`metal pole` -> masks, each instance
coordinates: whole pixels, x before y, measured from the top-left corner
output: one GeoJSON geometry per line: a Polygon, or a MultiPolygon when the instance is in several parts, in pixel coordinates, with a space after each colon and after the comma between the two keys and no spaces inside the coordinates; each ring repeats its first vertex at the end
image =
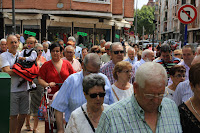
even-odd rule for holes
{"type": "Polygon", "coordinates": [[[137,34],[137,6],[138,0],[136,0],[136,14],[135,27],[135,42],[136,44],[137,34]]]}
{"type": "Polygon", "coordinates": [[[13,30],[13,34],[16,34],[16,30],[15,17],[15,0],[12,0],[12,16],[13,30]]]}
{"type": "Polygon", "coordinates": [[[185,30],[184,41],[184,45],[186,45],[187,41],[187,23],[185,26],[185,30]]]}

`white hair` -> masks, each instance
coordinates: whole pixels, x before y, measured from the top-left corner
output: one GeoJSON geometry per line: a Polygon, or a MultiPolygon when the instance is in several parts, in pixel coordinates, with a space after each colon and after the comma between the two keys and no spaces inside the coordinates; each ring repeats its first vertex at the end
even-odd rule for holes
{"type": "Polygon", "coordinates": [[[6,39],[4,39],[4,38],[0,40],[0,44],[3,42],[7,42],[6,39]]]}
{"type": "Polygon", "coordinates": [[[113,43],[111,42],[106,42],[104,46],[111,45],[113,43]]]}
{"type": "Polygon", "coordinates": [[[148,49],[145,49],[142,53],[141,59],[142,57],[142,59],[147,55],[151,53],[152,53],[152,51],[148,49]]]}
{"type": "Polygon", "coordinates": [[[157,84],[158,86],[162,84],[164,82],[160,82],[164,80],[165,81],[165,85],[167,85],[167,73],[164,67],[158,63],[152,62],[147,62],[143,64],[137,69],[135,77],[135,81],[139,86],[139,88],[145,88],[146,81],[153,84],[157,84]]]}
{"type": "Polygon", "coordinates": [[[71,35],[68,39],[69,42],[70,40],[74,42],[76,42],[75,38],[72,36],[71,35]]]}
{"type": "Polygon", "coordinates": [[[119,42],[115,42],[111,44],[110,47],[110,51],[112,52],[114,46],[121,46],[123,45],[119,42]]]}
{"type": "Polygon", "coordinates": [[[68,48],[72,48],[74,51],[74,47],[71,45],[69,45],[65,47],[64,51],[68,50],[66,49],[68,48]]]}
{"type": "Polygon", "coordinates": [[[134,51],[135,54],[135,49],[133,47],[129,47],[128,50],[129,52],[129,50],[134,51]]]}
{"type": "Polygon", "coordinates": [[[43,42],[42,45],[47,44],[48,44],[49,47],[49,43],[47,42],[43,42]]]}
{"type": "Polygon", "coordinates": [[[36,49],[39,47],[43,48],[43,45],[39,43],[36,43],[35,48],[36,49]]]}

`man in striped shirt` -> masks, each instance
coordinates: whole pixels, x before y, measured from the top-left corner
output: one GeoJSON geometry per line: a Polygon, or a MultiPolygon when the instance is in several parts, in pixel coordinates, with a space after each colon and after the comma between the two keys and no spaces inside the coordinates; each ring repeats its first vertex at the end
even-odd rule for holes
{"type": "Polygon", "coordinates": [[[182,133],[182,129],[180,121],[179,111],[175,103],[171,99],[165,98],[166,94],[165,93],[165,86],[167,83],[167,74],[164,68],[160,64],[152,62],[148,62],[141,65],[138,69],[135,76],[135,81],[133,85],[134,87],[134,95],[126,99],[120,101],[111,105],[105,110],[102,113],[96,132],[99,133],[136,133],[134,132],[141,133],[182,133]]]}
{"type": "Polygon", "coordinates": [[[161,54],[161,60],[159,60],[156,62],[160,64],[166,69],[168,76],[168,80],[169,78],[169,72],[172,66],[173,66],[179,63],[180,61],[181,60],[172,56],[172,52],[169,45],[167,44],[163,44],[165,45],[162,45],[160,50],[161,54]]]}

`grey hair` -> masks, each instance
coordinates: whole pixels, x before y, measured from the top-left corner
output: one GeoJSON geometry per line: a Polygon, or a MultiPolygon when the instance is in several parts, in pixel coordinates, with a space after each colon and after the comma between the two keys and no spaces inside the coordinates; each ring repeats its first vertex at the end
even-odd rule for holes
{"type": "Polygon", "coordinates": [[[129,47],[128,50],[129,51],[130,50],[134,51],[135,54],[135,49],[133,47],[129,47]]]}
{"type": "Polygon", "coordinates": [[[135,77],[135,81],[139,86],[139,88],[145,88],[146,81],[147,82],[152,82],[152,84],[154,84],[161,85],[163,80],[165,81],[165,85],[167,85],[167,73],[165,69],[161,64],[153,62],[147,62],[143,64],[137,69],[135,77]]]}
{"type": "Polygon", "coordinates": [[[64,42],[61,38],[58,42],[64,42]]]}
{"type": "Polygon", "coordinates": [[[43,42],[42,45],[47,44],[48,44],[49,47],[49,43],[47,42],[43,42]]]}
{"type": "Polygon", "coordinates": [[[100,44],[106,41],[103,39],[101,39],[100,42],[100,44]]]}
{"type": "Polygon", "coordinates": [[[74,51],[74,47],[71,45],[69,45],[65,47],[64,51],[66,52],[66,49],[69,48],[73,48],[74,51]]]}
{"type": "Polygon", "coordinates": [[[106,42],[104,46],[111,45],[113,43],[111,42],[106,42]]]}
{"type": "Polygon", "coordinates": [[[112,52],[113,47],[116,46],[121,46],[123,45],[119,42],[115,42],[111,44],[110,47],[110,52],[112,52]]]}
{"type": "Polygon", "coordinates": [[[43,45],[39,43],[36,43],[35,48],[36,49],[39,47],[43,48],[43,45]]]}
{"type": "Polygon", "coordinates": [[[89,90],[95,86],[101,86],[105,92],[105,81],[103,77],[97,74],[90,74],[86,76],[83,78],[82,87],[83,85],[83,93],[84,91],[87,95],[89,91],[89,90]]]}
{"type": "Polygon", "coordinates": [[[6,39],[4,39],[4,38],[0,40],[0,44],[3,42],[7,42],[6,39]]]}
{"type": "Polygon", "coordinates": [[[91,62],[93,66],[96,67],[100,67],[101,63],[101,61],[99,55],[95,53],[90,53],[86,55],[83,61],[84,67],[90,62],[90,64],[91,62]]]}
{"type": "Polygon", "coordinates": [[[69,42],[70,40],[74,42],[76,42],[75,38],[72,36],[71,35],[68,39],[69,42]]]}
{"type": "Polygon", "coordinates": [[[142,58],[143,59],[146,55],[150,54],[152,51],[148,49],[145,49],[142,53],[141,59],[142,58]]]}

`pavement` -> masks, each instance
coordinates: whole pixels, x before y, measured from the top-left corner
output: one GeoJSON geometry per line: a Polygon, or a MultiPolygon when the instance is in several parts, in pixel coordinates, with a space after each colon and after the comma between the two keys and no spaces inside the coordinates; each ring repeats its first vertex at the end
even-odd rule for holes
{"type": "MultiPolygon", "coordinates": [[[[45,131],[45,121],[43,121],[39,120],[38,127],[38,129],[36,129],[40,132],[38,133],[44,133],[45,131]]],[[[27,131],[26,129],[25,122],[22,128],[21,133],[33,133],[33,131],[27,131]]],[[[30,122],[32,129],[33,127],[34,120],[33,120],[31,116],[30,122]]]]}

